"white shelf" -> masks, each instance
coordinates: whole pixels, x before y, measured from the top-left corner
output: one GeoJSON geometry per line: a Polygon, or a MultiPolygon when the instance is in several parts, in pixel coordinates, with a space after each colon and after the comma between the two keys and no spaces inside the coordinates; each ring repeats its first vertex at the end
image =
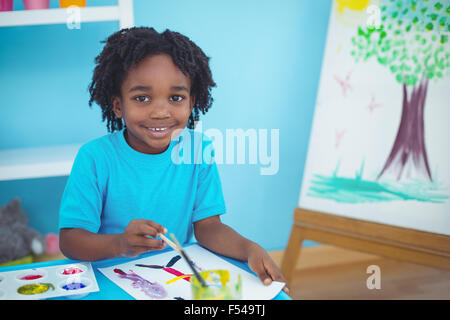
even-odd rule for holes
{"type": "MultiPolygon", "coordinates": [[[[77,152],[82,144],[73,144],[50,147],[27,148],[21,149],[12,149],[0,151],[0,181],[39,178],[69,175],[77,152]]],[[[57,24],[66,24],[69,16],[74,13],[62,7],[57,9],[31,10],[21,10],[4,12],[0,12],[0,27],[57,24]]],[[[133,0],[118,0],[118,6],[108,6],[84,7],[80,8],[80,23],[87,22],[93,22],[110,21],[119,20],[120,29],[134,26],[133,5],[133,0]]]]}
{"type": "Polygon", "coordinates": [[[72,167],[73,161],[78,151],[82,144],[65,145],[48,147],[27,148],[19,149],[12,149],[0,151],[0,181],[25,179],[49,177],[69,175],[72,167]]]}
{"type": "MultiPolygon", "coordinates": [[[[41,25],[52,24],[65,24],[69,21],[73,21],[73,17],[71,20],[71,15],[74,15],[72,10],[64,8],[57,8],[55,9],[31,10],[23,10],[0,12],[0,27],[15,26],[41,25]]],[[[81,7],[79,16],[80,20],[79,23],[90,22],[113,21],[118,20],[120,25],[120,29],[134,26],[133,7],[133,0],[119,0],[117,6],[81,7]]]]}

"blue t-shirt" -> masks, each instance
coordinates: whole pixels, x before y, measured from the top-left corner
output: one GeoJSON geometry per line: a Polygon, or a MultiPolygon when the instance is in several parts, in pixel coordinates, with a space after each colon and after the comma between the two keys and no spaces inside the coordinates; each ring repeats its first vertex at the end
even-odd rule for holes
{"type": "Polygon", "coordinates": [[[214,159],[214,152],[211,141],[202,134],[185,128],[170,144],[166,151],[160,154],[146,154],[138,152],[129,146],[124,137],[124,130],[114,132],[84,144],[78,151],[62,197],[59,219],[59,228],[81,228],[94,233],[106,234],[123,233],[129,222],[134,219],[146,219],[154,221],[167,228],[169,233],[173,233],[182,244],[192,240],[193,232],[193,222],[212,216],[225,213],[225,206],[219,174],[214,159]]]}

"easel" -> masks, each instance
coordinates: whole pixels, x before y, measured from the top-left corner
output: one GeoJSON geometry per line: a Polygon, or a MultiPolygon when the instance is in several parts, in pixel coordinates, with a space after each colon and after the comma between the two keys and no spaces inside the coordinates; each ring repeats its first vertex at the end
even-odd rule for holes
{"type": "Polygon", "coordinates": [[[292,281],[292,277],[295,270],[303,240],[311,240],[319,242],[391,258],[450,270],[450,236],[398,227],[312,211],[296,207],[294,211],[294,221],[289,241],[282,260],[281,271],[288,283],[292,281]]]}

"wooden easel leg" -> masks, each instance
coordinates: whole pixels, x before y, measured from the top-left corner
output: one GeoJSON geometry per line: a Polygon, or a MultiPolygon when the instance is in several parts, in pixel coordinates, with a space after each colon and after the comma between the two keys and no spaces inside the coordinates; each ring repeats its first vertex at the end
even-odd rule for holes
{"type": "Polygon", "coordinates": [[[291,233],[287,248],[284,253],[282,262],[281,267],[281,271],[287,282],[291,283],[302,245],[303,240],[301,227],[294,224],[291,233]]]}

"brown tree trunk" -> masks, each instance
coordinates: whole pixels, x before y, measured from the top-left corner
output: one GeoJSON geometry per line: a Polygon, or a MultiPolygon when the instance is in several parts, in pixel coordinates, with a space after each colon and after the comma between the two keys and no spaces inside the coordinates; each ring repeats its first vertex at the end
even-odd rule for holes
{"type": "Polygon", "coordinates": [[[403,99],[402,114],[400,123],[395,141],[388,158],[382,170],[378,176],[378,179],[384,176],[392,176],[399,180],[406,178],[418,178],[432,181],[425,144],[424,127],[424,110],[426,97],[427,93],[428,79],[423,79],[419,84],[412,88],[412,91],[409,97],[406,84],[403,84],[403,99]]]}

